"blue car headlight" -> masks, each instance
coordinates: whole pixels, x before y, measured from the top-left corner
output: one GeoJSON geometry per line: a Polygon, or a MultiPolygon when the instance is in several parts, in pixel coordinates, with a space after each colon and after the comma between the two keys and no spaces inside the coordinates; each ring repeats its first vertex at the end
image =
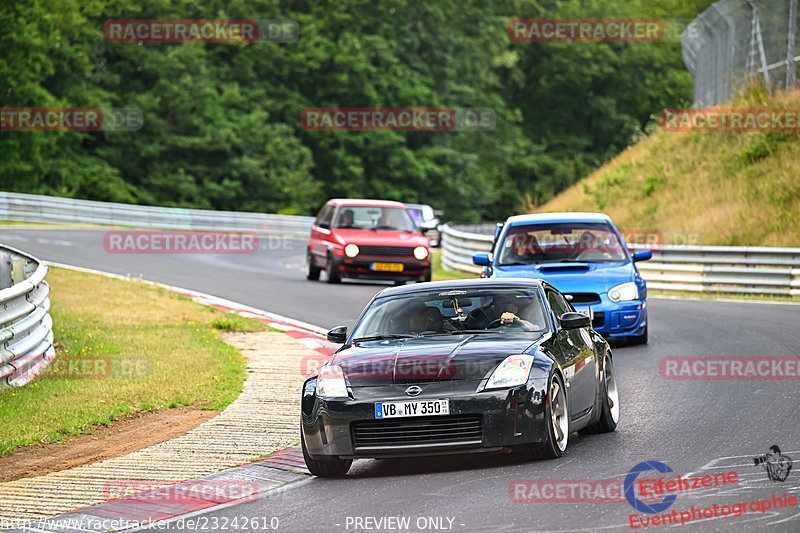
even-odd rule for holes
{"type": "Polygon", "coordinates": [[[614,302],[626,301],[639,299],[639,293],[637,285],[633,282],[629,282],[611,288],[608,292],[608,296],[611,301],[614,302]]]}

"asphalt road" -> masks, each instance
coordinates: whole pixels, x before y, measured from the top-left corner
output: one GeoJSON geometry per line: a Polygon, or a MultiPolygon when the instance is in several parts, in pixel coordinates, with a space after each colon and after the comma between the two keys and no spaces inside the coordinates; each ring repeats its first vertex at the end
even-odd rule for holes
{"type": "MultiPolygon", "coordinates": [[[[566,455],[558,460],[536,462],[523,453],[455,456],[407,460],[357,460],[346,479],[309,479],[252,503],[216,508],[201,515],[209,529],[245,529],[243,517],[250,519],[247,529],[261,529],[277,516],[280,531],[631,531],[631,515],[640,516],[629,503],[592,500],[572,503],[531,503],[511,501],[516,480],[620,480],[641,461],[661,461],[683,477],[736,471],[737,483],[682,491],[666,513],[768,500],[774,495],[800,496],[800,387],[797,380],[691,381],[663,380],[659,373],[659,359],[668,356],[800,356],[800,306],[733,302],[650,299],[650,344],[640,347],[615,347],[614,354],[621,401],[621,421],[615,433],[585,436],[572,434],[566,455]],[[770,481],[764,469],[752,460],[776,444],[795,462],[786,481],[770,481]]],[[[136,276],[206,292],[325,327],[352,323],[371,296],[387,284],[345,283],[339,286],[305,280],[302,271],[303,242],[276,243],[253,255],[117,255],[104,252],[100,230],[0,229],[0,242],[25,250],[43,259],[136,276]]],[[[688,531],[800,531],[800,509],[797,505],[760,512],[748,509],[745,514],[687,522],[688,531]]],[[[169,530],[187,530],[185,523],[164,524],[169,530]]],[[[675,525],[650,525],[647,530],[665,530],[675,525]]]]}

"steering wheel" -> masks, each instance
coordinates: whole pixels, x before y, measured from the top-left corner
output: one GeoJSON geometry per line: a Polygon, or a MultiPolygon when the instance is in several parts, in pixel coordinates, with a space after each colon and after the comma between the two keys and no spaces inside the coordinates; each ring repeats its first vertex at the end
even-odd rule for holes
{"type": "MultiPolygon", "coordinates": [[[[511,325],[505,326],[503,327],[511,327],[516,326],[524,328],[524,331],[534,331],[524,324],[521,321],[518,317],[515,317],[511,325]]],[[[502,322],[502,318],[494,320],[487,325],[485,329],[491,329],[499,326],[502,322]]]]}

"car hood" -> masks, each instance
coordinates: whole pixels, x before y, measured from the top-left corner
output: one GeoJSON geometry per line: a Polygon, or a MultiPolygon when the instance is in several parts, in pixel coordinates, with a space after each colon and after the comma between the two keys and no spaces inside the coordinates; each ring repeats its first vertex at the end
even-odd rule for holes
{"type": "Polygon", "coordinates": [[[524,353],[542,337],[530,335],[500,333],[496,334],[456,335],[362,342],[337,353],[331,364],[341,365],[352,387],[378,386],[393,383],[415,383],[442,380],[461,380],[482,379],[509,355],[524,353]]]}
{"type": "Polygon", "coordinates": [[[563,293],[588,292],[604,293],[614,286],[635,280],[636,272],[632,263],[628,262],[599,263],[583,262],[571,262],[569,263],[550,263],[535,265],[496,266],[493,273],[493,277],[518,277],[543,279],[551,284],[563,293]]]}
{"type": "Polygon", "coordinates": [[[428,239],[420,233],[382,230],[377,231],[363,230],[338,229],[333,232],[342,244],[353,243],[360,245],[403,246],[428,246],[428,239]]]}

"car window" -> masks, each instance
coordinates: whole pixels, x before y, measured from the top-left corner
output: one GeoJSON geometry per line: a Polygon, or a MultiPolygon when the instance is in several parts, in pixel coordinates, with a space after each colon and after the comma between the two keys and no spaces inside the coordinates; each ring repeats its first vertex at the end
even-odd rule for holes
{"type": "Polygon", "coordinates": [[[418,228],[405,208],[397,207],[369,206],[359,206],[342,206],[337,215],[334,228],[341,229],[375,230],[392,231],[417,232],[418,228]]]}
{"type": "Polygon", "coordinates": [[[556,291],[548,290],[547,295],[548,301],[558,323],[560,323],[560,317],[565,313],[572,311],[572,309],[570,305],[562,295],[556,291]]]}
{"type": "Polygon", "coordinates": [[[498,332],[506,334],[538,332],[548,329],[545,309],[537,291],[533,289],[512,289],[508,288],[478,289],[471,288],[466,290],[425,292],[375,299],[354,329],[353,338],[387,335],[413,335],[422,333],[447,335],[457,334],[460,330],[498,332]],[[504,312],[512,313],[520,320],[512,326],[500,327],[499,320],[504,312]]]}
{"type": "Polygon", "coordinates": [[[320,210],[315,221],[315,225],[319,227],[327,227],[324,224],[325,217],[332,211],[333,207],[329,203],[320,210]]]}
{"type": "Polygon", "coordinates": [[[619,262],[629,260],[621,241],[612,227],[606,223],[566,222],[562,223],[518,225],[509,229],[498,249],[498,265],[557,263],[558,262],[619,262]]]}
{"type": "Polygon", "coordinates": [[[331,226],[331,222],[335,208],[335,206],[330,205],[327,210],[323,215],[321,224],[318,226],[329,229],[331,226]]]}

